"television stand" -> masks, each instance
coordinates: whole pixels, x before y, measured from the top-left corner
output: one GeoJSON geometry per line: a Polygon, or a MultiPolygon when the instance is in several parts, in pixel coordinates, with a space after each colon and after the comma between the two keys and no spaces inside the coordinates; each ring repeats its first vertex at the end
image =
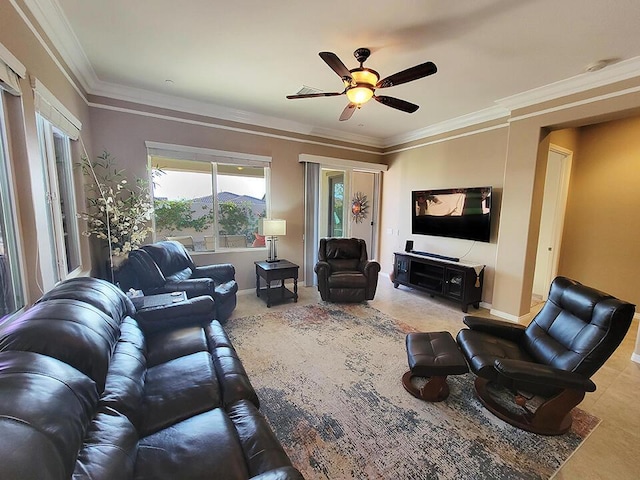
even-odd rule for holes
{"type": "Polygon", "coordinates": [[[394,287],[398,288],[400,284],[427,292],[433,296],[436,295],[450,299],[460,303],[463,312],[468,313],[468,305],[473,305],[477,310],[481,301],[484,270],[485,266],[480,264],[461,263],[457,260],[451,260],[418,254],[414,252],[396,252],[394,256],[394,287]]]}

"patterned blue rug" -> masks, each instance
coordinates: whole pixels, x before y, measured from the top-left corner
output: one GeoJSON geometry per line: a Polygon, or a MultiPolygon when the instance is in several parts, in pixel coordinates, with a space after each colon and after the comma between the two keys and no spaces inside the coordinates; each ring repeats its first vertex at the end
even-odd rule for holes
{"type": "Polygon", "coordinates": [[[396,321],[368,305],[339,305],[322,303],[229,320],[225,325],[262,403],[261,409],[296,467],[309,479],[545,479],[551,477],[598,424],[598,419],[579,409],[574,409],[574,421],[571,431],[559,437],[540,436],[517,429],[496,418],[484,408],[474,395],[472,374],[449,377],[450,395],[446,401],[438,403],[423,402],[409,395],[401,385],[401,376],[408,369],[404,336],[414,328],[396,321]]]}

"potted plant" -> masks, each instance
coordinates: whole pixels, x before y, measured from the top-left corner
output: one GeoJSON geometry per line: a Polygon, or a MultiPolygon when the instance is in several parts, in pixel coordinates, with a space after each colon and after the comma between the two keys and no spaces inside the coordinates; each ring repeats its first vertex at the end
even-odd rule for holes
{"type": "Polygon", "coordinates": [[[129,252],[140,247],[152,230],[149,224],[153,210],[149,189],[148,181],[137,178],[133,184],[129,183],[124,174],[124,169],[117,169],[110,153],[105,151],[92,162],[85,154],[82,158],[82,169],[84,174],[90,178],[90,182],[87,186],[87,211],[77,215],[88,223],[83,235],[90,237],[94,236],[104,242],[109,252],[109,264],[112,280],[114,267],[127,257],[129,252]]]}

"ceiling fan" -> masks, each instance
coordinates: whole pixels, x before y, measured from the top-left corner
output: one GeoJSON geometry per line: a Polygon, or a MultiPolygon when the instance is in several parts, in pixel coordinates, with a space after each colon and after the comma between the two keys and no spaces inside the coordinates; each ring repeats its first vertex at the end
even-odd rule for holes
{"type": "Polygon", "coordinates": [[[332,70],[338,74],[344,83],[345,89],[341,92],[314,93],[289,95],[285,98],[291,99],[338,96],[345,94],[349,100],[349,104],[344,109],[339,119],[341,121],[349,120],[355,111],[372,98],[384,105],[409,113],[415,113],[419,106],[404,100],[392,97],[375,95],[375,89],[386,88],[416,80],[437,73],[437,66],[431,62],[427,62],[396,73],[381,80],[379,74],[374,70],[363,67],[363,63],[367,60],[371,53],[369,48],[358,48],[353,54],[360,64],[359,68],[348,69],[335,53],[329,52],[320,52],[319,55],[332,70]]]}

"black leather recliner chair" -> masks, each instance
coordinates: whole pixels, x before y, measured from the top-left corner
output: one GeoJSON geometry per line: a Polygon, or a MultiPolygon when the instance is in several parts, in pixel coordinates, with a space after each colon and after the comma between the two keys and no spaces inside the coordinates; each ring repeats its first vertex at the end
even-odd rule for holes
{"type": "Polygon", "coordinates": [[[156,243],[143,246],[129,253],[128,259],[116,272],[115,279],[125,292],[130,288],[139,289],[146,295],[150,295],[180,291],[185,291],[188,298],[192,298],[204,295],[212,296],[215,302],[216,320],[223,322],[230,316],[236,305],[237,301],[236,296],[238,288],[235,278],[235,267],[231,264],[222,264],[203,266],[196,266],[190,255],[182,244],[176,241],[162,241],[156,243]]]}
{"type": "Polygon", "coordinates": [[[595,391],[596,385],[589,379],[605,362],[616,349],[629,329],[635,310],[633,305],[564,277],[557,277],[552,283],[548,300],[541,310],[527,327],[513,323],[472,316],[465,317],[464,322],[469,328],[458,332],[457,341],[472,371],[478,376],[475,381],[476,394],[488,410],[514,426],[540,434],[553,435],[564,433],[570,428],[572,420],[571,410],[581,402],[587,392],[595,391]],[[515,394],[516,405],[509,405],[498,400],[496,387],[505,387],[515,394]],[[534,397],[541,403],[534,412],[526,403],[534,397]]]}
{"type": "Polygon", "coordinates": [[[318,287],[322,300],[336,302],[360,302],[374,299],[380,268],[379,262],[368,260],[365,240],[353,238],[324,238],[320,240],[318,261],[314,269],[318,279],[318,287]]]}

